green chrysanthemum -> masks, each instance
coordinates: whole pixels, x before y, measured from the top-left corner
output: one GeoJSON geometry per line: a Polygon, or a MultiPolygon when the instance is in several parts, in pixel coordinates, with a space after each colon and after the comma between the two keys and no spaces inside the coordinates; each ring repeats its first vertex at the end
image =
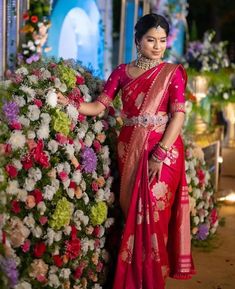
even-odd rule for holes
{"type": "Polygon", "coordinates": [[[69,134],[71,122],[67,115],[63,112],[59,110],[56,110],[56,113],[54,117],[53,118],[53,126],[54,130],[63,134],[67,136],[69,134]]]}
{"type": "Polygon", "coordinates": [[[98,202],[96,205],[92,206],[90,214],[90,218],[93,225],[101,225],[107,218],[107,205],[103,202],[98,202]]]}
{"type": "Polygon", "coordinates": [[[65,83],[68,88],[71,89],[75,87],[76,83],[76,71],[73,69],[67,66],[63,65],[58,65],[58,69],[60,76],[61,81],[65,83]]]}
{"type": "Polygon", "coordinates": [[[56,206],[56,208],[49,222],[49,224],[53,229],[58,230],[65,226],[69,224],[71,218],[72,212],[72,204],[69,202],[67,200],[64,196],[61,200],[59,200],[56,206]]]}

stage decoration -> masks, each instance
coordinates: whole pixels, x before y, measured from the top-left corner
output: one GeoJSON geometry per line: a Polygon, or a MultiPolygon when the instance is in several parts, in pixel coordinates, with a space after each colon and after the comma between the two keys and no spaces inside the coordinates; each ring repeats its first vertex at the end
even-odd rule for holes
{"type": "Polygon", "coordinates": [[[0,158],[0,235],[2,254],[0,260],[1,281],[5,282],[6,288],[22,289],[59,288],[69,288],[78,289],[82,288],[101,289],[104,282],[109,256],[104,248],[107,232],[114,221],[108,214],[108,208],[113,205],[114,195],[111,191],[112,178],[110,174],[110,166],[109,147],[105,144],[106,135],[109,125],[107,121],[98,117],[88,117],[78,114],[76,107],[76,99],[88,101],[98,96],[102,89],[102,82],[98,79],[93,77],[90,72],[81,67],[70,62],[49,60],[45,62],[39,62],[19,67],[16,71],[8,74],[8,79],[4,83],[6,96],[2,101],[1,107],[0,158]],[[60,106],[57,102],[57,95],[59,91],[68,96],[70,100],[66,107],[60,106]]]}
{"type": "Polygon", "coordinates": [[[44,52],[50,51],[50,47],[44,47],[48,36],[48,31],[50,24],[49,18],[51,10],[51,2],[53,2],[49,0],[43,1],[45,0],[29,0],[29,9],[23,14],[23,18],[25,25],[21,28],[20,32],[23,34],[22,37],[24,39],[19,49],[18,60],[19,65],[23,62],[30,64],[39,60],[44,52]]]}
{"type": "Polygon", "coordinates": [[[202,150],[196,143],[189,139],[184,138],[185,147],[186,167],[186,173],[187,181],[189,188],[190,201],[191,219],[191,230],[192,240],[194,244],[198,244],[202,241],[209,239],[214,235],[218,226],[218,214],[216,206],[216,202],[214,194],[214,190],[210,179],[210,175],[204,159],[204,154],[202,150]]]}

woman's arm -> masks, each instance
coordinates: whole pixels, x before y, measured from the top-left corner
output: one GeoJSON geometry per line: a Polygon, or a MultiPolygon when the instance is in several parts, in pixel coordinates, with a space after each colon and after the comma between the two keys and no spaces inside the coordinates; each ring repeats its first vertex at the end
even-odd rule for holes
{"type": "MultiPolygon", "coordinates": [[[[102,103],[98,101],[95,101],[93,102],[88,103],[84,102],[80,103],[79,107],[78,108],[79,113],[83,114],[84,115],[91,116],[95,116],[101,113],[106,108],[102,103]]],[[[62,104],[63,105],[68,105],[69,103],[69,99],[64,96],[60,91],[57,95],[58,97],[58,103],[62,104]]]]}

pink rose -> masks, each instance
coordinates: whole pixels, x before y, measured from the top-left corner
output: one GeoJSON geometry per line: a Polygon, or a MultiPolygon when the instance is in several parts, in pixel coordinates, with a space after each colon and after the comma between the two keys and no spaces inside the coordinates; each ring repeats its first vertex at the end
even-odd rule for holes
{"type": "Polygon", "coordinates": [[[61,144],[66,144],[67,142],[67,137],[65,136],[61,133],[57,133],[56,136],[56,140],[61,144]]]}
{"type": "Polygon", "coordinates": [[[31,208],[35,207],[36,203],[35,201],[35,197],[32,195],[28,195],[26,199],[26,203],[25,201],[27,209],[33,209],[31,208]]]}
{"type": "Polygon", "coordinates": [[[41,216],[39,219],[39,223],[40,221],[41,225],[45,225],[47,223],[48,219],[46,216],[41,216]]]}
{"type": "Polygon", "coordinates": [[[92,183],[92,190],[96,192],[100,189],[99,188],[98,184],[94,181],[92,183]]]}
{"type": "Polygon", "coordinates": [[[98,152],[99,152],[101,148],[101,144],[100,143],[98,140],[94,140],[93,145],[97,153],[98,152]]]}
{"type": "Polygon", "coordinates": [[[41,105],[43,105],[41,100],[39,99],[34,99],[33,101],[35,105],[39,108],[43,106],[41,105]]]}
{"type": "Polygon", "coordinates": [[[64,182],[68,180],[68,174],[64,171],[63,171],[59,173],[59,176],[62,182],[64,182]]]}
{"type": "Polygon", "coordinates": [[[22,129],[22,126],[20,122],[13,122],[12,124],[11,122],[11,126],[10,124],[11,129],[20,130],[22,129]]]}

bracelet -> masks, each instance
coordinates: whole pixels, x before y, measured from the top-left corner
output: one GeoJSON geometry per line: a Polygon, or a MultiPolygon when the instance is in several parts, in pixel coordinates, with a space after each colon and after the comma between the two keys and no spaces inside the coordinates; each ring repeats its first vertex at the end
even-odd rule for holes
{"type": "Polygon", "coordinates": [[[168,146],[164,145],[162,142],[158,142],[160,143],[158,144],[160,148],[166,151],[166,153],[169,149],[168,146]]]}
{"type": "Polygon", "coordinates": [[[164,161],[158,159],[157,156],[156,157],[153,153],[152,155],[152,158],[155,162],[160,163],[164,161]]]}
{"type": "Polygon", "coordinates": [[[157,160],[156,161],[158,160],[160,162],[164,161],[167,155],[167,152],[162,150],[159,146],[158,146],[152,155],[153,159],[157,160]]]}

